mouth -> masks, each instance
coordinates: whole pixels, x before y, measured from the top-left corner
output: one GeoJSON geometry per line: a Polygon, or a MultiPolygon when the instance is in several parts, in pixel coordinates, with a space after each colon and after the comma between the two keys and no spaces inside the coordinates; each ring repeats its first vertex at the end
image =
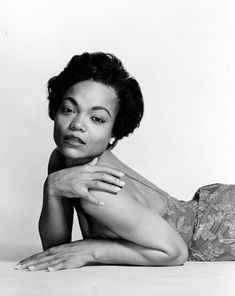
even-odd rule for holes
{"type": "Polygon", "coordinates": [[[80,138],[73,135],[68,135],[64,137],[65,142],[72,145],[86,145],[86,143],[80,138]]]}

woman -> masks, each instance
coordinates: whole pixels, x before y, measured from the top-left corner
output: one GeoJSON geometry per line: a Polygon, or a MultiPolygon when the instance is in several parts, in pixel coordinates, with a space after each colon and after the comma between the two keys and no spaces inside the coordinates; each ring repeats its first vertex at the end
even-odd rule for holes
{"type": "Polygon", "coordinates": [[[235,219],[235,186],[213,185],[200,189],[192,201],[188,202],[176,200],[145,179],[123,163],[112,154],[111,150],[121,138],[130,134],[138,127],[143,114],[143,104],[141,91],[137,82],[123,67],[120,61],[111,54],[97,53],[86,53],[79,56],[74,56],[65,69],[57,76],[49,80],[49,115],[54,121],[54,139],[57,147],[53,152],[49,161],[48,176],[44,188],[43,206],[39,223],[39,229],[44,251],[20,262],[16,268],[32,270],[55,270],[80,267],[92,263],[145,265],[182,265],[189,258],[193,260],[234,260],[235,229],[232,223],[235,219]],[[74,207],[77,212],[83,239],[71,243],[71,237],[74,207]]]}

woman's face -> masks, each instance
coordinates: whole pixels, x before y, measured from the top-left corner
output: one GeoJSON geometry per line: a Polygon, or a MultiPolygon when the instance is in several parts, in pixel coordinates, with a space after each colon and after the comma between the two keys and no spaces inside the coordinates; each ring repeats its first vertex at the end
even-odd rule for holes
{"type": "Polygon", "coordinates": [[[87,80],[75,84],[68,89],[63,98],[54,120],[54,139],[59,150],[65,157],[68,164],[73,165],[86,163],[96,156],[101,155],[105,150],[109,142],[112,135],[112,130],[117,113],[117,99],[116,94],[113,88],[91,80],[87,80]]]}

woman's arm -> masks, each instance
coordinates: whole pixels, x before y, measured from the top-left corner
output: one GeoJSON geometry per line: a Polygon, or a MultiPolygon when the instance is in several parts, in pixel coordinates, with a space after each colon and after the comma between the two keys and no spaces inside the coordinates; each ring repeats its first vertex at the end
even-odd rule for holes
{"type": "Polygon", "coordinates": [[[54,246],[62,244],[71,242],[72,229],[73,217],[73,207],[70,200],[66,200],[66,198],[61,196],[57,196],[51,191],[52,185],[51,178],[52,174],[56,174],[56,172],[64,168],[64,159],[56,148],[52,153],[49,160],[48,167],[48,176],[44,184],[43,193],[43,204],[41,214],[39,220],[38,226],[43,248],[44,250],[54,246]]]}
{"type": "Polygon", "coordinates": [[[59,153],[58,149],[54,149],[50,158],[48,168],[48,176],[44,184],[43,205],[39,222],[39,231],[43,247],[44,250],[57,245],[71,242],[72,227],[73,221],[73,198],[82,198],[99,205],[101,204],[88,192],[90,188],[102,189],[111,192],[117,192],[124,185],[120,182],[121,172],[112,168],[105,166],[95,166],[96,161],[84,166],[64,169],[64,161],[63,156],[59,153]]]}
{"type": "Polygon", "coordinates": [[[99,200],[95,199],[93,195],[90,193],[90,189],[113,193],[118,193],[125,184],[120,178],[124,176],[124,173],[117,169],[110,167],[106,165],[97,165],[98,159],[96,158],[86,165],[67,168],[65,166],[63,157],[57,149],[55,149],[52,154],[49,162],[48,169],[48,186],[49,194],[55,196],[64,196],[68,198],[79,198],[84,199],[88,201],[97,205],[103,205],[99,200]]]}
{"type": "Polygon", "coordinates": [[[107,264],[117,264],[150,266],[181,265],[185,262],[187,258],[178,256],[170,260],[166,255],[163,259],[162,253],[158,250],[146,247],[124,240],[92,239],[87,239],[85,240],[81,240],[51,248],[44,252],[32,256],[18,263],[17,268],[20,269],[27,269],[31,271],[42,270],[54,271],[62,269],[79,268],[85,265],[98,263],[107,264]]]}
{"type": "Polygon", "coordinates": [[[72,229],[73,219],[73,207],[70,200],[64,197],[60,197],[54,196],[49,194],[48,185],[48,178],[44,185],[43,200],[43,204],[38,226],[43,248],[44,250],[54,246],[71,242],[72,229]]]}
{"type": "Polygon", "coordinates": [[[94,196],[106,204],[102,207],[98,207],[83,200],[81,202],[83,209],[90,215],[102,223],[119,236],[126,240],[143,247],[151,249],[151,259],[154,265],[168,265],[175,264],[175,262],[182,263],[187,259],[188,253],[187,246],[179,234],[158,214],[152,208],[151,210],[141,203],[132,194],[132,188],[128,186],[128,179],[127,184],[116,196],[111,199],[107,193],[97,191],[93,192],[94,196]]]}
{"type": "Polygon", "coordinates": [[[47,251],[33,256],[20,262],[19,268],[25,268],[30,267],[30,270],[39,270],[44,269],[55,270],[59,269],[80,267],[92,263],[117,264],[140,265],[152,265],[156,266],[173,265],[181,265],[187,260],[188,254],[187,247],[178,233],[161,217],[155,212],[148,209],[137,201],[134,197],[130,195],[130,190],[125,186],[123,190],[111,198],[103,192],[92,192],[96,197],[105,202],[105,206],[101,207],[92,204],[81,199],[82,208],[89,214],[104,224],[117,234],[126,240],[88,239],[77,241],[48,249],[47,251]]]}
{"type": "Polygon", "coordinates": [[[164,255],[161,251],[136,244],[132,242],[124,240],[104,240],[102,241],[98,241],[92,257],[94,263],[113,264],[141,265],[146,266],[154,266],[177,265],[182,265],[188,258],[184,257],[177,256],[169,261],[169,257],[164,255]]]}
{"type": "MultiPolygon", "coordinates": [[[[177,265],[182,264],[186,261],[188,254],[187,247],[180,235],[160,216],[155,212],[147,208],[131,195],[131,189],[126,185],[118,194],[114,195],[110,198],[110,194],[106,192],[93,191],[94,197],[106,203],[102,208],[81,199],[81,204],[86,213],[87,213],[102,223],[126,241],[117,241],[97,240],[97,244],[93,242],[93,249],[88,240],[86,246],[89,254],[88,259],[88,263],[93,261],[95,262],[116,264],[114,263],[145,265],[177,265]],[[114,250],[108,249],[112,246],[114,250]]],[[[78,248],[73,255],[80,259],[80,253],[79,244],[72,246],[78,248]]],[[[63,246],[64,253],[69,252],[70,248],[70,243],[63,246]]],[[[87,264],[85,255],[83,260],[81,264],[87,264]]],[[[57,261],[62,256],[58,254],[57,261]]],[[[56,251],[52,247],[53,252],[56,251]]]]}

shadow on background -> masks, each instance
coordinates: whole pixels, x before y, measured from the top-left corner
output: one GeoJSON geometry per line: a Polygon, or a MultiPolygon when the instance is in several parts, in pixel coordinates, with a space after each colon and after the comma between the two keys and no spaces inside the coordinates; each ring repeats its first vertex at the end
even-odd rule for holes
{"type": "Polygon", "coordinates": [[[36,253],[42,252],[42,248],[40,245],[36,246],[32,246],[18,245],[8,245],[0,244],[0,261],[18,261],[30,256],[36,253]]]}

